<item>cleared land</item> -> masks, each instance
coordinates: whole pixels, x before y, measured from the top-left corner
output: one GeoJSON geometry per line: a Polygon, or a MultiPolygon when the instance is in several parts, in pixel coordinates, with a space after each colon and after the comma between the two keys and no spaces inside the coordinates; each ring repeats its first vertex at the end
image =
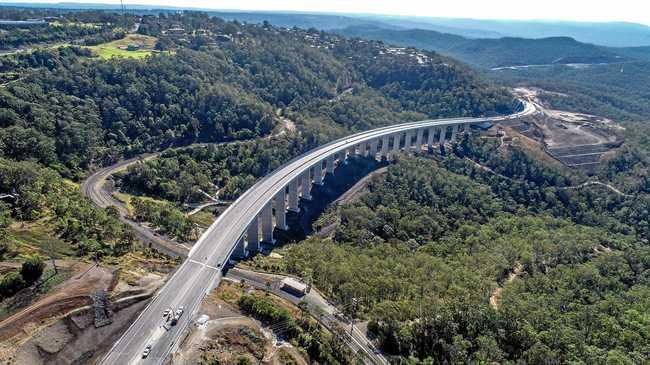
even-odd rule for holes
{"type": "Polygon", "coordinates": [[[268,296],[261,290],[228,281],[222,281],[220,286],[202,302],[200,310],[203,324],[194,325],[180,352],[175,353],[171,364],[180,365],[215,362],[222,364],[248,363],[269,364],[307,364],[304,354],[287,342],[281,340],[278,334],[255,319],[249,318],[242,314],[237,303],[240,297],[245,294],[265,297],[272,301],[278,307],[287,309],[296,319],[301,312],[292,304],[280,298],[273,296],[268,296]]]}
{"type": "Polygon", "coordinates": [[[137,34],[128,34],[125,38],[95,46],[89,47],[95,54],[104,59],[109,59],[114,57],[123,58],[130,58],[141,59],[152,54],[158,38],[137,34]]]}
{"type": "MultiPolygon", "coordinates": [[[[157,256],[151,256],[138,253],[131,253],[100,266],[68,260],[60,260],[57,264],[59,271],[68,272],[67,279],[54,287],[52,291],[10,316],[0,321],[0,364],[56,364],[93,363],[113,343],[135,318],[175,265],[173,261],[157,256]],[[103,290],[109,294],[111,323],[101,327],[95,327],[95,312],[91,295],[103,290]]],[[[10,268],[11,263],[1,263],[10,268]]]]}
{"type": "Polygon", "coordinates": [[[516,88],[515,93],[520,97],[535,105],[539,113],[525,120],[509,121],[501,124],[533,140],[542,143],[548,154],[568,167],[581,169],[589,172],[594,170],[599,164],[603,155],[619,147],[624,142],[619,132],[623,129],[613,121],[609,119],[591,115],[551,109],[540,99],[546,91],[530,88],[516,88]]]}

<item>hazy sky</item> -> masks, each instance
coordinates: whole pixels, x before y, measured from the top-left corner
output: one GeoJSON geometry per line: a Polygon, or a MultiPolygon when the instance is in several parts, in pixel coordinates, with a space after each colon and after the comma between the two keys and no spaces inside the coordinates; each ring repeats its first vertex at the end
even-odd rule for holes
{"type": "MultiPolygon", "coordinates": [[[[312,11],[366,13],[444,17],[453,17],[503,19],[536,19],[592,21],[628,21],[650,25],[650,1],[646,0],[544,0],[540,1],[520,0],[332,0],[319,1],[297,0],[124,0],[126,4],[148,4],[219,9],[312,11]]],[[[119,4],[119,0],[66,0],[64,1],[87,3],[112,3],[119,4]]],[[[56,3],[62,0],[28,0],[24,2],[47,2],[56,3]]],[[[21,0],[0,0],[0,2],[15,2],[21,0]]]]}

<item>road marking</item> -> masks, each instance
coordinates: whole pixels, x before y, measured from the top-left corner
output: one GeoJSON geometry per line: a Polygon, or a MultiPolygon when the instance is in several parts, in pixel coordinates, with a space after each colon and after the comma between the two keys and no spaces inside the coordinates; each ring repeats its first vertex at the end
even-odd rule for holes
{"type": "Polygon", "coordinates": [[[221,269],[207,264],[199,261],[197,261],[193,259],[188,259],[188,261],[189,261],[196,264],[200,265],[205,268],[208,268],[213,270],[220,271],[221,269]]]}
{"type": "MultiPolygon", "coordinates": [[[[190,308],[187,308],[186,320],[182,320],[184,329],[191,323],[191,317],[205,295],[221,278],[219,268],[191,259],[194,253],[199,252],[210,243],[209,249],[212,254],[217,248],[221,258],[221,253],[226,252],[225,259],[229,257],[235,248],[234,244],[241,238],[241,232],[247,224],[248,219],[259,212],[262,206],[268,202],[286,182],[303,172],[305,168],[317,161],[331,154],[339,153],[347,148],[350,143],[357,143],[397,132],[402,132],[406,129],[411,129],[488,121],[493,122],[525,116],[535,112],[535,107],[524,100],[525,109],[510,116],[502,117],[456,118],[437,120],[428,120],[389,126],[369,131],[357,133],[340,140],[331,142],[295,158],[280,167],[260,180],[244,193],[217,218],[192,247],[188,255],[191,263],[200,265],[204,268],[213,270],[208,278],[209,285],[205,287],[202,298],[190,298],[190,308]],[[213,233],[220,227],[224,230],[219,232],[221,236],[214,240],[213,233]],[[230,216],[236,211],[234,218],[230,216]],[[230,245],[225,248],[221,245],[230,245]],[[212,241],[217,241],[215,246],[212,241]]],[[[143,314],[153,309],[160,304],[158,302],[169,289],[171,283],[176,283],[173,278],[179,276],[178,270],[158,292],[150,303],[131,325],[127,331],[113,346],[111,350],[104,358],[103,364],[111,358],[111,353],[119,347],[125,347],[123,337],[127,337],[126,346],[127,350],[137,333],[128,333],[136,328],[144,329],[145,323],[135,324],[144,320],[143,314]]],[[[180,287],[184,289],[181,293],[174,293],[174,297],[184,299],[187,293],[193,291],[196,286],[202,284],[196,280],[198,273],[190,273],[190,280],[180,287]]],[[[180,329],[171,334],[176,337],[182,334],[180,329]]],[[[169,350],[164,353],[163,359],[168,358],[169,350]]],[[[353,336],[352,341],[360,345],[353,336]]],[[[367,353],[363,346],[359,346],[367,353]]]]}

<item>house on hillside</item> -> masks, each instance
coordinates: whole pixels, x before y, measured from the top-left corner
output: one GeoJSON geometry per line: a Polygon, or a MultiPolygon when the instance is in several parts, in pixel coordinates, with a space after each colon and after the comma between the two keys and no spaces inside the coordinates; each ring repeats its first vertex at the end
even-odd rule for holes
{"type": "Polygon", "coordinates": [[[184,28],[180,27],[173,27],[175,28],[170,28],[164,31],[163,30],[163,34],[169,37],[173,38],[178,39],[182,38],[186,36],[186,32],[184,28]]]}

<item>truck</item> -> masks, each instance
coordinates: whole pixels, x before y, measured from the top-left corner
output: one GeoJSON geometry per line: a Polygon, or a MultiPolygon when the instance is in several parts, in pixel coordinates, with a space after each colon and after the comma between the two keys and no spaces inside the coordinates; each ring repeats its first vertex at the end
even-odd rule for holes
{"type": "Polygon", "coordinates": [[[171,325],[176,325],[178,321],[182,315],[184,311],[184,307],[182,306],[180,306],[176,311],[171,319],[171,325]]]}
{"type": "Polygon", "coordinates": [[[293,278],[287,277],[282,280],[282,285],[281,289],[284,291],[289,293],[295,296],[300,297],[304,296],[308,291],[308,286],[305,284],[293,278]]]}

